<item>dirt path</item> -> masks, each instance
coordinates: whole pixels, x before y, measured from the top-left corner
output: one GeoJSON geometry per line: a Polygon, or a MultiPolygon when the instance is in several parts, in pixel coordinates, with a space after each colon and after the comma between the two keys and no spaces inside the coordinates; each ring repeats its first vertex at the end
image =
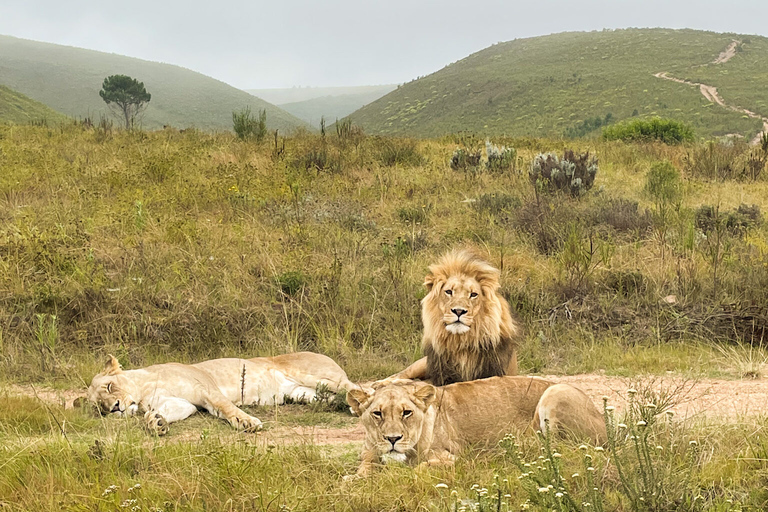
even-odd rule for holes
{"type": "MultiPolygon", "coordinates": [[[[620,413],[626,406],[627,391],[631,386],[638,390],[649,389],[676,393],[676,404],[673,408],[677,421],[708,418],[716,421],[735,422],[742,421],[751,416],[768,414],[768,380],[762,379],[755,380],[687,379],[673,375],[630,379],[593,374],[583,374],[570,376],[543,376],[548,380],[558,383],[567,383],[582,389],[593,401],[598,408],[602,409],[603,396],[607,396],[610,402],[620,413]]],[[[359,422],[347,427],[335,428],[319,426],[299,426],[279,425],[258,435],[258,442],[266,445],[305,444],[337,446],[351,443],[358,444],[364,440],[364,431],[359,422]]],[[[83,394],[80,390],[56,390],[38,387],[11,385],[0,390],[9,394],[36,397],[46,402],[71,408],[73,400],[83,394]]],[[[193,436],[199,436],[199,432],[195,432],[193,436]]]]}
{"type": "Polygon", "coordinates": [[[736,49],[742,42],[737,40],[732,40],[732,41],[725,50],[721,52],[717,58],[711,64],[721,64],[725,63],[736,55],[736,49]]]}
{"type": "MultiPolygon", "coordinates": [[[[713,86],[677,78],[669,76],[668,72],[659,72],[654,74],[655,77],[691,86],[698,86],[701,93],[708,101],[715,103],[722,107],[732,111],[748,115],[749,117],[758,119],[763,122],[763,130],[754,137],[750,143],[753,145],[759,144],[764,134],[768,133],[768,118],[741,107],[726,104],[722,98],[718,93],[717,88],[713,86]]],[[[720,53],[719,57],[712,62],[712,64],[722,64],[726,62],[736,55],[736,49],[741,42],[734,40],[724,51],[720,53]]]]}

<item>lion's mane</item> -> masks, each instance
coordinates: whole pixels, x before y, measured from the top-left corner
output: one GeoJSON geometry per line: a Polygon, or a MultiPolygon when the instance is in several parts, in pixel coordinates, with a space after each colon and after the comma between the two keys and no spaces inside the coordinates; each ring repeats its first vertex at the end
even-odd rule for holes
{"type": "Polygon", "coordinates": [[[499,271],[472,250],[464,249],[447,253],[438,262],[430,267],[424,283],[428,290],[427,295],[422,299],[423,351],[427,359],[427,375],[435,385],[446,385],[452,383],[496,376],[517,374],[516,349],[523,330],[512,315],[509,305],[499,292],[499,271]],[[452,334],[446,330],[438,298],[444,283],[452,276],[473,277],[481,287],[483,300],[469,331],[463,334],[452,334]]]}

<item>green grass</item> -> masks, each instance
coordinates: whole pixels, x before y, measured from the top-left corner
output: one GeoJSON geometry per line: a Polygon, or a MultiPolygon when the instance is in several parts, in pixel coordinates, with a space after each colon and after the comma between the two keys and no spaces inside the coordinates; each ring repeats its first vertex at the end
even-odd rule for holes
{"type": "Polygon", "coordinates": [[[152,98],[139,121],[142,128],[155,129],[167,125],[179,128],[193,127],[206,130],[232,130],[232,111],[249,107],[255,112],[266,109],[269,129],[277,128],[285,132],[307,124],[273,105],[217,80],[182,67],[89,50],[21,39],[0,35],[0,66],[3,84],[29,97],[73,118],[89,118],[97,123],[101,115],[109,115],[109,109],[98,94],[105,77],[115,74],[126,74],[144,83],[152,98]]]}
{"type": "Polygon", "coordinates": [[[690,78],[717,86],[726,103],[744,107],[768,115],[766,89],[758,85],[763,82],[768,59],[766,38],[689,30],[649,29],[627,29],[584,33],[564,33],[499,43],[467,57],[432,74],[405,84],[389,94],[352,114],[350,118],[371,133],[430,137],[465,131],[486,135],[557,137],[583,129],[585,121],[610,114],[613,122],[630,118],[659,116],[690,123],[698,136],[708,137],[736,133],[751,137],[761,129],[761,123],[708,102],[695,87],[656,78],[652,74],[667,70],[673,77],[690,78]],[[717,65],[710,64],[733,38],[748,39],[741,52],[728,63],[717,65]]]}
{"type": "Polygon", "coordinates": [[[0,122],[17,124],[46,123],[56,124],[66,121],[68,118],[62,114],[48,107],[4,86],[0,85],[0,122]]]}

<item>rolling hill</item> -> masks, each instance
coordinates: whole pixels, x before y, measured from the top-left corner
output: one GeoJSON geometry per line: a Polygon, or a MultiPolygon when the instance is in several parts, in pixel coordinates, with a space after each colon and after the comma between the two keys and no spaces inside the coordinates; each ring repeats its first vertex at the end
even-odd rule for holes
{"type": "Polygon", "coordinates": [[[768,113],[768,38],[691,30],[653,29],[627,29],[584,33],[564,33],[499,43],[467,57],[432,74],[409,83],[353,113],[350,118],[369,133],[402,135],[435,136],[462,131],[471,131],[487,135],[534,136],[593,135],[599,133],[599,124],[640,116],[663,116],[691,123],[701,137],[734,133],[751,137],[762,128],[761,120],[720,105],[704,96],[697,85],[677,82],[654,76],[659,73],[717,87],[727,106],[746,108],[763,116],[768,113]],[[719,55],[736,40],[737,44],[733,58],[717,63],[719,55]]]}
{"type": "Polygon", "coordinates": [[[232,130],[232,112],[248,106],[254,111],[266,109],[268,126],[286,131],[307,124],[269,103],[215,79],[178,66],[83,49],[21,39],[8,36],[0,36],[0,83],[69,116],[95,118],[108,113],[108,108],[98,94],[105,76],[116,74],[126,74],[143,82],[152,98],[141,120],[141,127],[151,129],[169,125],[181,128],[192,127],[208,130],[232,130]]]}
{"type": "Polygon", "coordinates": [[[58,123],[68,120],[67,116],[23,95],[4,86],[0,85],[0,123],[28,124],[34,122],[47,122],[58,123]]]}
{"type": "Polygon", "coordinates": [[[320,120],[323,116],[329,124],[346,116],[381,97],[395,89],[396,85],[391,85],[340,87],[273,89],[259,89],[246,91],[274,104],[295,116],[309,123],[319,129],[320,120]]]}

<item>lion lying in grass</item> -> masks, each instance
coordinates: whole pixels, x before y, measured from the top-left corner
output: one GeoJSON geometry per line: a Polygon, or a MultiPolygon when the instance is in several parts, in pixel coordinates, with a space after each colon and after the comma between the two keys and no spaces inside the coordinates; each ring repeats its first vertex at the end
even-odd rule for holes
{"type": "Polygon", "coordinates": [[[262,421],[241,410],[238,405],[265,405],[282,404],[286,398],[299,402],[315,401],[317,386],[323,386],[333,393],[358,388],[347,379],[346,373],[330,358],[317,353],[301,352],[270,357],[255,358],[247,360],[232,358],[211,360],[191,365],[172,363],[159,364],[140,369],[123,371],[115,358],[111,356],[103,371],[94,377],[88,391],[88,400],[96,404],[102,414],[129,416],[143,412],[147,428],[161,436],[168,432],[168,424],[185,419],[200,409],[229,422],[233,427],[249,432],[260,430],[262,421]]]}
{"type": "Polygon", "coordinates": [[[452,464],[460,451],[470,444],[488,444],[498,442],[506,433],[523,431],[529,428],[543,431],[547,421],[551,433],[566,433],[580,439],[586,439],[595,444],[602,444],[607,440],[603,417],[588,397],[581,390],[566,384],[554,384],[540,378],[504,376],[452,384],[441,388],[422,382],[399,380],[370,391],[355,389],[349,391],[347,401],[356,414],[360,416],[366,431],[361,464],[356,475],[365,477],[375,464],[392,460],[414,464],[419,463],[429,465],[452,464]]]}

